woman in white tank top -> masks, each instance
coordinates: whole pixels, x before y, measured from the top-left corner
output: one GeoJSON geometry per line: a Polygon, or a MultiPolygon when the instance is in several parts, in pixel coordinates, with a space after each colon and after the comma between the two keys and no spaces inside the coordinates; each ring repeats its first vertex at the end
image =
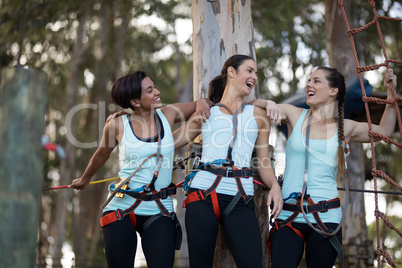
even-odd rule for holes
{"type": "Polygon", "coordinates": [[[216,240],[219,224],[221,224],[230,249],[236,263],[237,267],[262,267],[262,249],[261,236],[254,211],[253,190],[253,179],[250,166],[251,155],[254,147],[258,163],[256,168],[260,177],[265,185],[270,188],[268,199],[268,204],[273,203],[273,210],[274,218],[279,215],[282,205],[280,190],[270,163],[268,141],[270,130],[270,123],[263,109],[249,105],[243,106],[243,97],[249,95],[257,82],[257,69],[255,61],[251,57],[244,55],[234,55],[225,62],[220,75],[214,78],[209,85],[209,98],[215,103],[222,105],[211,108],[211,115],[201,127],[195,122],[197,116],[192,117],[184,126],[174,133],[177,148],[181,147],[197,136],[202,130],[203,142],[203,147],[200,170],[188,183],[189,191],[186,201],[186,213],[185,218],[189,251],[190,267],[212,267],[216,240]]]}
{"type": "MultiPolygon", "coordinates": [[[[89,162],[82,177],[74,180],[69,187],[79,190],[83,190],[97,171],[103,166],[116,146],[119,146],[121,169],[119,175],[126,188],[127,192],[116,191],[110,194],[104,209],[101,223],[108,266],[118,268],[126,267],[133,268],[137,246],[137,232],[142,236],[142,246],[148,267],[160,268],[164,267],[169,268],[173,267],[175,246],[178,250],[176,235],[181,235],[181,230],[173,209],[173,203],[170,195],[175,193],[175,187],[170,187],[174,150],[174,142],[171,129],[173,124],[187,119],[191,114],[195,112],[204,117],[208,117],[212,102],[206,99],[202,99],[196,102],[170,105],[162,107],[160,92],[145,72],[139,71],[122,77],[115,82],[112,89],[112,100],[124,109],[131,109],[132,113],[114,118],[105,125],[100,145],[89,162]],[[151,201],[145,198],[153,197],[151,201]]],[[[113,188],[118,189],[118,185],[114,183],[113,188]]]]}

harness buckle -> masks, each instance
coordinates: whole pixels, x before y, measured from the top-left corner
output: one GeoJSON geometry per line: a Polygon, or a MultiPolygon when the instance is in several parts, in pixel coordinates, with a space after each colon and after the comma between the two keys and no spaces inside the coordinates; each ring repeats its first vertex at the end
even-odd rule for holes
{"type": "Polygon", "coordinates": [[[305,213],[309,213],[309,210],[308,205],[303,205],[303,209],[305,213]]]}
{"type": "Polygon", "coordinates": [[[152,193],[155,189],[154,185],[153,187],[150,187],[149,183],[147,186],[146,184],[146,188],[145,186],[143,190],[147,195],[153,194],[152,193]]]}
{"type": "Polygon", "coordinates": [[[328,210],[328,205],[327,201],[320,201],[319,203],[321,208],[321,212],[327,212],[328,210]]]}
{"type": "Polygon", "coordinates": [[[233,175],[233,169],[226,168],[226,172],[225,177],[232,177],[233,175]]]}
{"type": "Polygon", "coordinates": [[[206,201],[206,197],[202,191],[196,191],[198,198],[202,201],[206,201]]]}
{"type": "Polygon", "coordinates": [[[244,178],[248,178],[251,177],[248,173],[249,170],[246,168],[241,169],[243,170],[243,176],[244,178]]]}
{"type": "Polygon", "coordinates": [[[121,212],[122,210],[121,209],[117,209],[115,212],[116,216],[119,221],[124,219],[124,215],[122,216],[121,217],[121,212]]]}
{"type": "Polygon", "coordinates": [[[247,205],[253,200],[253,196],[246,196],[248,197],[244,200],[244,204],[247,205]]]}
{"type": "Polygon", "coordinates": [[[161,192],[161,197],[159,198],[163,199],[166,199],[167,197],[167,189],[161,189],[160,194],[161,192]]]}

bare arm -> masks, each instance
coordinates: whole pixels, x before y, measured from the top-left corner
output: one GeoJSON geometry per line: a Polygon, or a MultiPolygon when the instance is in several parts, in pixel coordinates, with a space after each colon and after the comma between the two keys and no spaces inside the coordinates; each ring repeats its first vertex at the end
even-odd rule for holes
{"type": "Polygon", "coordinates": [[[270,100],[256,99],[255,99],[248,104],[250,104],[266,110],[267,115],[276,125],[280,125],[283,118],[282,112],[281,111],[278,105],[274,102],[270,100]]]}
{"type": "Polygon", "coordinates": [[[194,112],[198,115],[197,120],[200,125],[208,119],[210,115],[210,107],[214,104],[209,99],[203,98],[197,101],[186,103],[178,103],[169,105],[161,109],[166,117],[168,118],[169,122],[176,123],[183,122],[187,120],[194,112]]]}
{"type": "Polygon", "coordinates": [[[258,99],[254,99],[250,104],[254,105],[260,108],[265,109],[268,117],[276,123],[276,125],[280,125],[282,123],[291,124],[291,128],[293,128],[300,114],[303,109],[290,104],[277,104],[270,100],[258,99]]]}
{"type": "MultiPolygon", "coordinates": [[[[354,142],[362,142],[360,143],[370,142],[369,132],[369,128],[368,123],[362,122],[358,122],[351,120],[345,120],[345,135],[349,141],[354,142]]],[[[387,137],[391,137],[394,131],[396,122],[396,115],[395,106],[392,104],[387,104],[385,108],[384,112],[379,125],[372,124],[372,130],[387,137]]],[[[390,69],[385,72],[384,84],[387,90],[387,98],[392,100],[393,96],[393,90],[396,90],[397,82],[396,75],[394,75],[392,69],[390,69]]],[[[375,142],[381,139],[375,138],[375,142]]]]}
{"type": "Polygon", "coordinates": [[[201,127],[199,123],[198,122],[198,116],[194,113],[187,122],[175,131],[174,130],[173,135],[175,142],[175,150],[179,149],[184,146],[186,145],[199,135],[201,132],[201,127]]]}
{"type": "Polygon", "coordinates": [[[269,146],[268,142],[270,133],[270,124],[269,120],[265,115],[265,111],[259,112],[257,110],[257,118],[259,126],[259,134],[256,141],[255,147],[256,155],[259,161],[258,162],[259,164],[257,168],[259,175],[261,179],[270,189],[268,196],[268,206],[273,202],[273,206],[271,214],[276,218],[278,217],[282,209],[283,204],[283,200],[280,187],[276,179],[273,168],[271,165],[269,150],[269,146]]]}
{"type": "Polygon", "coordinates": [[[109,123],[105,125],[101,142],[100,146],[98,148],[91,158],[81,178],[74,179],[72,183],[69,187],[74,189],[79,190],[85,189],[86,186],[94,175],[104,164],[109,158],[111,153],[117,145],[116,135],[115,133],[117,128],[116,124],[116,118],[109,123]]]}

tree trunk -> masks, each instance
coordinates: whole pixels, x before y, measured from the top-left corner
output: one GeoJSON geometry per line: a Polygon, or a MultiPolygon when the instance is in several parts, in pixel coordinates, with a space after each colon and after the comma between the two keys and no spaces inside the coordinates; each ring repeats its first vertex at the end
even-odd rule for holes
{"type": "Polygon", "coordinates": [[[44,118],[47,99],[47,74],[38,69],[24,69],[21,65],[11,68],[5,68],[2,73],[0,88],[0,117],[2,124],[0,131],[0,223],[2,231],[0,238],[0,267],[35,267],[35,251],[38,234],[38,225],[40,209],[40,182],[43,175],[43,159],[41,141],[41,136],[44,130],[44,118]]]}
{"type": "MultiPolygon", "coordinates": [[[[51,224],[51,233],[54,238],[53,255],[52,253],[54,266],[61,265],[62,251],[63,243],[64,243],[67,231],[67,216],[68,212],[67,208],[67,204],[71,202],[72,195],[72,191],[68,189],[57,191],[55,218],[55,223],[51,224]]],[[[85,17],[81,15],[79,19],[79,24],[77,28],[77,38],[75,42],[70,68],[70,74],[66,89],[66,101],[65,114],[68,114],[77,103],[77,92],[79,77],[81,70],[83,56],[83,46],[82,42],[84,30],[85,17]]],[[[64,147],[66,154],[66,159],[61,160],[60,173],[60,185],[67,185],[71,183],[75,175],[73,172],[75,165],[76,152],[75,145],[68,140],[65,143],[64,147]]],[[[75,135],[77,125],[73,122],[67,127],[71,135],[75,135]]]]}
{"type": "MultiPolygon", "coordinates": [[[[192,7],[193,35],[193,62],[194,84],[193,88],[194,100],[205,97],[207,97],[209,82],[216,76],[220,74],[223,65],[227,58],[235,54],[244,54],[252,56],[255,60],[254,34],[251,13],[250,1],[232,0],[234,1],[200,1],[192,0],[192,7]]],[[[215,250],[214,267],[235,267],[235,263],[225,242],[222,230],[220,228],[215,250]]],[[[263,249],[266,249],[265,243],[267,236],[267,220],[266,193],[258,191],[256,191],[254,196],[256,204],[256,213],[262,226],[263,249]]],[[[249,101],[258,96],[258,88],[244,100],[249,101]]],[[[265,267],[268,267],[268,257],[266,251],[263,257],[265,267]]]]}
{"type": "MultiPolygon", "coordinates": [[[[113,79],[116,72],[114,67],[116,63],[114,59],[114,38],[113,33],[114,11],[114,1],[106,0],[102,2],[99,12],[100,28],[99,41],[96,48],[96,66],[94,72],[95,78],[93,88],[91,89],[89,103],[95,105],[96,109],[88,109],[85,118],[83,129],[87,132],[86,138],[97,139],[97,147],[101,139],[106,118],[107,107],[109,107],[110,99],[110,95],[108,95],[108,84],[113,79]]],[[[102,212],[99,207],[106,195],[106,188],[104,184],[87,186],[85,190],[77,193],[78,201],[74,211],[74,251],[76,256],[75,263],[77,267],[89,265],[88,259],[89,247],[94,253],[94,243],[97,244],[100,237],[99,220],[102,212]]],[[[108,178],[105,165],[95,175],[92,179],[92,181],[108,178]]],[[[96,148],[87,151],[91,153],[90,157],[96,148]]],[[[113,153],[110,158],[114,157],[113,153]]],[[[86,161],[88,164],[89,158],[86,161]]]]}
{"type": "MultiPolygon", "coordinates": [[[[193,39],[193,62],[194,84],[193,91],[195,100],[206,97],[208,92],[208,84],[215,76],[219,75],[222,67],[227,58],[235,54],[245,54],[255,58],[254,33],[251,15],[250,1],[233,0],[235,1],[199,1],[193,0],[192,5],[193,39]]],[[[251,100],[258,95],[258,90],[248,96],[251,100]]]]}
{"type": "MultiPolygon", "coordinates": [[[[356,65],[352,48],[349,38],[346,32],[347,30],[341,11],[336,1],[326,0],[325,5],[326,29],[327,50],[329,57],[330,66],[338,69],[345,77],[347,86],[357,78],[356,65]]],[[[365,257],[369,256],[367,248],[368,235],[365,217],[364,195],[361,193],[349,192],[349,201],[348,208],[343,226],[343,244],[344,256],[343,267],[368,267],[365,257]]],[[[347,177],[350,188],[360,189],[364,189],[364,152],[361,144],[354,143],[350,145],[351,154],[347,157],[348,165],[347,177]]],[[[349,15],[350,5],[350,1],[344,1],[345,10],[349,15]]],[[[340,198],[345,201],[345,193],[340,191],[340,198]]],[[[344,187],[343,182],[338,182],[339,187],[344,187]]],[[[344,210],[346,205],[343,205],[344,210]]]]}

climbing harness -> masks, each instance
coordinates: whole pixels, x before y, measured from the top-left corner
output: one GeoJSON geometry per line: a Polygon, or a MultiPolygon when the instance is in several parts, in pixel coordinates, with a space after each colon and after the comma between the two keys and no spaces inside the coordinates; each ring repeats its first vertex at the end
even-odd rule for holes
{"type": "MultiPolygon", "coordinates": [[[[201,163],[196,167],[192,171],[185,179],[183,185],[183,190],[188,192],[192,180],[196,173],[201,170],[207,171],[216,175],[216,177],[212,185],[206,190],[197,190],[188,194],[183,203],[183,207],[186,207],[189,203],[197,201],[205,201],[209,195],[212,201],[215,216],[218,220],[223,220],[232,210],[242,197],[246,206],[252,201],[253,197],[246,194],[241,182],[241,178],[248,178],[253,177],[252,170],[251,168],[242,168],[240,169],[235,166],[232,157],[232,150],[236,139],[237,129],[237,122],[238,124],[237,116],[240,111],[243,110],[247,103],[243,103],[234,113],[230,108],[221,103],[217,103],[216,105],[227,109],[233,116],[233,127],[231,139],[226,159],[219,159],[211,162],[201,163]],[[227,177],[235,179],[238,190],[238,192],[231,201],[221,215],[217,196],[216,189],[223,177],[227,177]]],[[[194,164],[198,164],[197,160],[194,164]]]]}
{"type": "MultiPolygon", "coordinates": [[[[307,193],[308,167],[308,161],[309,139],[311,119],[311,112],[308,118],[306,133],[305,156],[305,168],[304,172],[302,192],[296,193],[297,192],[291,193],[288,197],[284,199],[283,210],[290,211],[294,213],[286,219],[273,222],[271,217],[270,222],[271,228],[267,244],[269,250],[271,253],[271,238],[273,233],[286,225],[301,237],[304,242],[305,240],[303,234],[298,230],[292,226],[292,222],[296,219],[300,212],[302,213],[305,220],[309,227],[323,236],[328,239],[337,252],[341,265],[343,261],[343,253],[342,246],[336,235],[336,234],[340,229],[343,223],[347,209],[348,199],[348,185],[345,173],[344,177],[345,185],[345,209],[343,210],[342,217],[340,222],[335,230],[328,228],[321,220],[318,213],[324,213],[331,209],[339,208],[341,205],[339,197],[330,200],[322,201],[315,203],[313,201],[307,193]],[[311,213],[316,221],[318,228],[314,227],[308,218],[306,213],[311,213]],[[297,200],[296,204],[284,203],[290,199],[295,199],[297,200]],[[304,200],[308,201],[308,205],[304,205],[304,200]]],[[[349,152],[349,146],[346,147],[348,154],[349,152]]]]}
{"type": "Polygon", "coordinates": [[[155,186],[163,160],[163,156],[160,152],[161,148],[161,126],[158,118],[156,118],[157,129],[158,135],[157,152],[147,157],[129,177],[122,179],[119,183],[110,185],[109,189],[111,193],[109,197],[101,207],[105,208],[108,203],[115,197],[121,198],[126,194],[136,199],[132,206],[124,210],[118,209],[113,213],[108,213],[100,219],[101,230],[105,226],[114,222],[121,220],[128,215],[135,229],[136,229],[136,219],[134,211],[143,201],[154,201],[157,205],[161,212],[161,213],[152,216],[143,224],[143,230],[160,217],[165,216],[171,218],[176,228],[176,234],[175,249],[179,250],[181,246],[182,236],[182,232],[181,227],[175,212],[170,213],[160,200],[165,199],[169,196],[176,194],[176,185],[172,183],[166,188],[156,191],[155,186]],[[131,189],[127,186],[130,180],[140,169],[144,163],[152,157],[157,157],[157,163],[153,175],[153,177],[150,183],[139,188],[131,189]]]}

